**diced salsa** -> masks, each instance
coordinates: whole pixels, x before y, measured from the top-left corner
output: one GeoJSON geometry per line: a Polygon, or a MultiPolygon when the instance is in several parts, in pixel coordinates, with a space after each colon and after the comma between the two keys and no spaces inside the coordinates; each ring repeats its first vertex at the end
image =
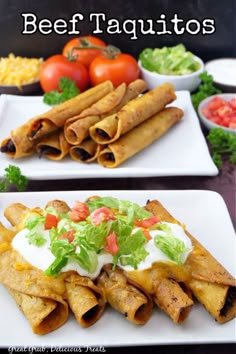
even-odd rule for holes
{"type": "Polygon", "coordinates": [[[214,123],[219,125],[233,129],[236,129],[236,96],[230,100],[228,101],[219,96],[214,96],[210,101],[206,107],[202,109],[202,113],[206,116],[205,117],[214,123]]]}

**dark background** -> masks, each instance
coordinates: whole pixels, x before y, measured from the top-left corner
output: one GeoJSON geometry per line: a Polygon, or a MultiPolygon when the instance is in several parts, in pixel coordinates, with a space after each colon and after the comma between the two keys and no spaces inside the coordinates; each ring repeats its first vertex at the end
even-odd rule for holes
{"type": "Polygon", "coordinates": [[[137,56],[146,47],[160,47],[164,45],[174,45],[181,42],[185,44],[188,49],[195,52],[195,54],[200,56],[206,61],[213,58],[232,56],[236,57],[236,22],[235,18],[236,8],[236,0],[230,0],[137,0],[32,0],[0,0],[0,56],[6,56],[11,52],[17,55],[44,57],[45,58],[53,54],[60,53],[65,43],[76,35],[59,35],[54,33],[49,35],[43,35],[38,32],[31,35],[22,35],[23,23],[22,12],[32,12],[36,14],[39,19],[47,18],[53,21],[59,18],[69,20],[74,13],[82,13],[86,19],[79,23],[78,27],[82,35],[92,34],[95,28],[94,23],[89,23],[89,13],[105,13],[108,19],[115,18],[122,22],[126,19],[150,18],[154,20],[159,19],[160,14],[165,14],[168,24],[172,26],[169,21],[175,13],[185,21],[194,18],[201,22],[205,18],[214,18],[216,30],[214,34],[206,35],[199,34],[197,35],[186,34],[180,35],[139,35],[139,40],[131,40],[129,35],[124,33],[110,35],[106,33],[99,35],[105,41],[119,47],[123,52],[127,52],[137,56]]]}

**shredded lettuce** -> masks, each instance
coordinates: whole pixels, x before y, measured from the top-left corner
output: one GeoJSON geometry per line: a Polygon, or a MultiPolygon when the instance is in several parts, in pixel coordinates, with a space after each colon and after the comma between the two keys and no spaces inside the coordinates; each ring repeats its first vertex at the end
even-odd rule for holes
{"type": "Polygon", "coordinates": [[[38,247],[42,246],[47,242],[45,238],[42,233],[42,229],[45,219],[45,217],[43,216],[39,216],[35,215],[26,220],[25,225],[25,226],[29,231],[26,236],[28,239],[30,244],[34,245],[38,247]]]}
{"type": "Polygon", "coordinates": [[[127,218],[126,222],[129,224],[133,224],[134,220],[136,219],[141,220],[149,217],[153,214],[144,209],[137,204],[126,200],[122,200],[112,197],[100,197],[98,198],[92,199],[87,202],[88,207],[89,205],[90,213],[96,209],[100,207],[105,206],[111,209],[113,209],[117,210],[118,214],[124,215],[128,217],[127,218]]]}
{"type": "Polygon", "coordinates": [[[154,48],[156,49],[146,48],[140,53],[139,58],[143,67],[148,70],[154,72],[165,75],[183,75],[190,74],[198,70],[201,66],[200,62],[196,60],[192,52],[186,50],[185,46],[183,44],[179,44],[172,47],[154,48]]]}
{"type": "Polygon", "coordinates": [[[189,248],[187,248],[184,242],[178,238],[176,238],[173,234],[171,229],[170,226],[164,223],[160,223],[157,228],[162,231],[163,231],[163,235],[157,234],[154,238],[155,245],[165,254],[173,261],[177,263],[178,264],[183,264],[184,259],[183,258],[185,254],[189,251],[189,248]]]}
{"type": "Polygon", "coordinates": [[[131,265],[135,269],[137,269],[139,263],[144,260],[148,254],[144,246],[146,245],[147,239],[144,235],[141,229],[139,229],[134,233],[132,227],[121,220],[118,219],[112,223],[112,229],[116,234],[119,247],[119,251],[113,256],[113,262],[114,268],[119,262],[123,265],[131,265]]]}

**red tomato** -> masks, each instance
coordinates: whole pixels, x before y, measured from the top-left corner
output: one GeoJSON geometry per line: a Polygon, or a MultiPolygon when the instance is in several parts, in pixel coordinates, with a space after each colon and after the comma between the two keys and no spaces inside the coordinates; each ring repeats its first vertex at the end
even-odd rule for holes
{"type": "Polygon", "coordinates": [[[155,216],[151,216],[151,217],[141,220],[135,220],[135,225],[138,226],[145,228],[149,228],[159,222],[161,221],[155,216]]]}
{"type": "Polygon", "coordinates": [[[144,236],[148,239],[146,240],[151,240],[152,238],[152,237],[149,231],[145,229],[144,231],[143,229],[144,236]]]}
{"type": "Polygon", "coordinates": [[[48,230],[52,228],[53,227],[57,227],[57,225],[60,220],[58,217],[52,214],[49,213],[47,214],[46,215],[44,226],[45,230],[48,230]]]}
{"type": "Polygon", "coordinates": [[[222,98],[216,95],[202,111],[205,116],[211,121],[216,124],[227,127],[234,128],[235,128],[236,120],[236,98],[234,98],[229,101],[227,101],[222,98]]]}
{"type": "Polygon", "coordinates": [[[73,242],[74,238],[74,235],[75,231],[73,230],[71,230],[67,232],[66,233],[59,236],[58,235],[58,239],[68,239],[69,243],[73,242]]]}
{"type": "Polygon", "coordinates": [[[77,201],[72,208],[72,210],[69,214],[70,219],[75,222],[77,222],[81,221],[86,220],[89,214],[89,210],[88,206],[84,203],[77,201]]]}
{"type": "Polygon", "coordinates": [[[91,214],[91,221],[94,225],[98,226],[99,225],[105,221],[111,220],[115,220],[115,217],[110,209],[106,207],[102,207],[95,209],[91,214]]]}
{"type": "Polygon", "coordinates": [[[85,91],[88,87],[89,81],[89,74],[87,69],[81,63],[70,61],[63,56],[58,54],[48,58],[43,64],[40,71],[40,83],[42,88],[44,92],[48,92],[54,90],[59,90],[59,81],[61,77],[66,77],[74,80],[77,86],[81,92],[85,91]]]}
{"type": "Polygon", "coordinates": [[[112,231],[106,238],[106,245],[104,247],[105,250],[109,253],[113,255],[115,255],[119,250],[118,242],[117,241],[117,237],[114,231],[112,231]]]}
{"type": "Polygon", "coordinates": [[[82,36],[84,37],[79,37],[71,39],[69,42],[67,42],[63,49],[62,54],[66,57],[74,57],[76,61],[82,63],[85,67],[89,68],[90,65],[93,60],[99,55],[101,55],[102,51],[102,50],[90,48],[86,48],[80,49],[79,47],[83,46],[83,41],[81,44],[81,40],[85,40],[89,41],[89,43],[95,46],[105,47],[106,43],[100,39],[96,37],[92,36],[82,36]]]}
{"type": "Polygon", "coordinates": [[[120,53],[116,57],[112,59],[101,56],[96,57],[92,62],[90,66],[89,72],[90,76],[90,81],[93,86],[97,85],[107,80],[111,80],[115,87],[119,86],[120,84],[124,82],[128,84],[140,77],[140,70],[137,62],[135,58],[128,54],[124,54],[120,53]]]}

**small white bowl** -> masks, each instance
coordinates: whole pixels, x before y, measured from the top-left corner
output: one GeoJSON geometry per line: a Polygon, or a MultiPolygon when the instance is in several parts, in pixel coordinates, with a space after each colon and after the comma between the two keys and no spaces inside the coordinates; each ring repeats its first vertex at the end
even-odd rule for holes
{"type": "Polygon", "coordinates": [[[198,107],[198,113],[200,120],[207,129],[210,130],[214,128],[221,128],[228,132],[230,132],[236,134],[236,129],[226,127],[215,123],[208,119],[202,112],[202,111],[209,103],[213,98],[217,96],[222,98],[227,101],[230,101],[231,99],[236,97],[236,94],[232,93],[226,93],[224,94],[219,94],[208,97],[202,101],[201,102],[198,107]]]}
{"type": "Polygon", "coordinates": [[[143,68],[140,59],[138,62],[140,68],[141,74],[141,76],[146,82],[149,90],[153,89],[158,86],[164,83],[168,82],[172,83],[175,87],[175,90],[187,90],[191,92],[195,91],[198,87],[201,81],[199,77],[199,76],[204,70],[204,64],[202,60],[198,57],[195,56],[195,59],[200,62],[201,66],[198,70],[190,74],[184,75],[164,75],[153,72],[143,68]]]}
{"type": "Polygon", "coordinates": [[[205,70],[213,77],[214,83],[215,86],[222,90],[222,92],[229,93],[236,93],[236,58],[218,58],[220,59],[215,59],[207,62],[206,64],[205,62],[205,70]]]}

